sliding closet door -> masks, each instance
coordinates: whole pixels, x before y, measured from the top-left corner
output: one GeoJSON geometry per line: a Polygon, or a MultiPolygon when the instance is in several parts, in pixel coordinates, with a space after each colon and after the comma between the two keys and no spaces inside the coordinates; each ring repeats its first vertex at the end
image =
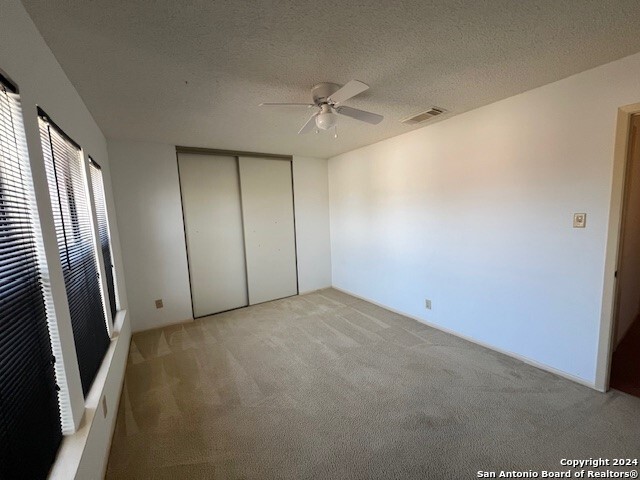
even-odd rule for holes
{"type": "Polygon", "coordinates": [[[194,316],[199,317],[248,305],[247,284],[239,181],[237,161],[235,157],[180,153],[178,156],[185,228],[194,316]]]}
{"type": "Polygon", "coordinates": [[[248,284],[249,303],[254,304],[298,294],[295,243],[291,161],[246,157],[239,157],[239,164],[248,284]]]}

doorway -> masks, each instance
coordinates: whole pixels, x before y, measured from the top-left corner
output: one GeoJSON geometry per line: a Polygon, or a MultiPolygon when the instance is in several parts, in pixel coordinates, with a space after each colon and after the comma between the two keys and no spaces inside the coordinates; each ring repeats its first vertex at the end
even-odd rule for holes
{"type": "Polygon", "coordinates": [[[614,326],[612,343],[613,351],[610,376],[610,387],[640,397],[640,115],[636,114],[631,117],[628,141],[628,153],[625,170],[625,177],[620,234],[620,243],[616,275],[616,290],[614,326]]]}

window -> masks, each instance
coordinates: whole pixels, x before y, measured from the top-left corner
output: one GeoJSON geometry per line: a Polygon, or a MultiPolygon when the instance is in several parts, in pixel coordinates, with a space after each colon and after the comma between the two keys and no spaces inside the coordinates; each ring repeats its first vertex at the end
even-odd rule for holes
{"type": "Polygon", "coordinates": [[[97,216],[99,238],[105,267],[105,272],[108,294],[107,296],[110,304],[111,318],[115,319],[117,308],[117,304],[115,286],[115,275],[110,242],[110,236],[102,171],[100,166],[94,160],[90,158],[90,171],[96,216],[97,216]]]}
{"type": "Polygon", "coordinates": [[[88,201],[84,164],[81,149],[39,108],[40,133],[46,168],[59,250],[63,271],[79,368],[83,391],[86,396],[102,362],[110,341],[107,333],[105,315],[97,266],[96,253],[94,249],[92,226],[88,201]]]}
{"type": "Polygon", "coordinates": [[[53,462],[62,437],[53,358],[45,305],[42,274],[39,267],[34,204],[34,195],[26,149],[19,98],[14,87],[0,76],[0,478],[45,478],[53,462]]]}

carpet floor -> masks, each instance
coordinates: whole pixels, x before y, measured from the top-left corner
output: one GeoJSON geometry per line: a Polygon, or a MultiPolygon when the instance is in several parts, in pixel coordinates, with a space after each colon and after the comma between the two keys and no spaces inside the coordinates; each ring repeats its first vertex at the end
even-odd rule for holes
{"type": "Polygon", "coordinates": [[[567,471],[560,459],[607,458],[636,458],[640,456],[640,399],[615,391],[602,394],[332,289],[215,315],[194,322],[140,333],[133,336],[106,478],[111,479],[475,479],[478,471],[535,470],[567,471]]]}

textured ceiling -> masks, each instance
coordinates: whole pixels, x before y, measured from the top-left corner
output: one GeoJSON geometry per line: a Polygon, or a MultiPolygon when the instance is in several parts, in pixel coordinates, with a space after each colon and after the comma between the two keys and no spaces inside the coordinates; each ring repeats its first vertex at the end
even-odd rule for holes
{"type": "Polygon", "coordinates": [[[194,146],[328,157],[417,128],[404,125],[398,121],[435,105],[450,110],[452,116],[640,51],[640,3],[636,0],[525,0],[500,0],[322,1],[101,0],[23,0],[25,7],[107,137],[132,139],[194,146]],[[344,84],[351,79],[362,80],[372,88],[345,104],[385,115],[385,121],[373,127],[341,116],[338,140],[328,133],[300,136],[296,133],[311,113],[306,109],[258,108],[260,102],[309,102],[311,86],[322,81],[344,84]]]}

